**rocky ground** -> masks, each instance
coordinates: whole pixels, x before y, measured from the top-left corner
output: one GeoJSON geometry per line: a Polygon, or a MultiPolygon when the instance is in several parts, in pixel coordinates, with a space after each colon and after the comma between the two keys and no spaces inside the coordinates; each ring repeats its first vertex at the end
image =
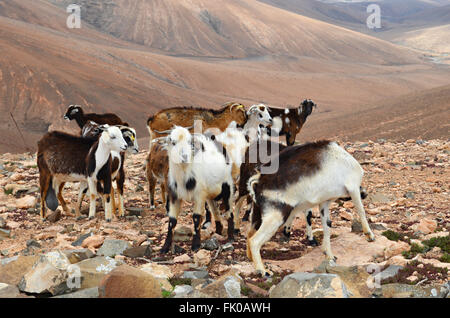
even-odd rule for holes
{"type": "MultiPolygon", "coordinates": [[[[362,165],[365,171],[363,185],[370,194],[364,202],[368,218],[376,234],[376,241],[370,243],[365,240],[351,202],[335,202],[332,207],[332,249],[337,258],[337,267],[327,264],[320,248],[308,246],[305,234],[305,221],[303,215],[296,219],[290,241],[284,241],[281,233],[277,233],[262,249],[263,260],[274,273],[273,279],[265,280],[256,276],[245,254],[247,223],[241,223],[241,235],[232,243],[227,243],[226,238],[213,233],[213,228],[202,231],[203,248],[196,253],[191,252],[192,223],[191,204],[185,204],[177,225],[172,253],[163,256],[158,254],[166,235],[168,220],[161,202],[154,211],[149,209],[147,185],[144,175],[145,153],[128,157],[126,164],[127,176],[125,202],[127,218],[106,223],[100,204],[96,219],[76,221],[73,215],[65,215],[60,209],[49,215],[46,221],[40,223],[38,173],[35,154],[3,154],[0,159],[0,297],[243,297],[449,297],[450,252],[449,169],[450,142],[442,140],[409,140],[400,144],[379,140],[365,143],[341,143],[362,165]]],[[[68,202],[76,202],[78,184],[67,184],[64,196],[68,202]]],[[[313,220],[314,235],[320,242],[322,234],[318,212],[316,210],[313,220]]],[[[82,206],[87,213],[87,202],[82,206]]]]}

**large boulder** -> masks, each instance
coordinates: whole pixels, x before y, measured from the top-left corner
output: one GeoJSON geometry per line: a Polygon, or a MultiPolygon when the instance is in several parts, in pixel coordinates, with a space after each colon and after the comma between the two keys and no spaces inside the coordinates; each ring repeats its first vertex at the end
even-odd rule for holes
{"type": "Polygon", "coordinates": [[[53,295],[58,295],[63,293],[70,289],[68,282],[68,278],[67,269],[71,264],[67,257],[61,251],[53,251],[40,256],[38,261],[33,266],[31,270],[24,275],[18,286],[22,292],[37,294],[49,293],[53,295]]]}
{"type": "Polygon", "coordinates": [[[109,257],[94,257],[96,258],[87,259],[80,262],[76,264],[78,266],[81,279],[81,284],[80,289],[86,289],[96,287],[98,286],[103,278],[118,266],[120,266],[122,263],[115,260],[109,257]]]}
{"type": "Polygon", "coordinates": [[[105,276],[101,282],[99,288],[99,294],[101,298],[162,298],[162,290],[157,279],[151,275],[143,271],[127,265],[123,265],[118,267],[105,276]]]}
{"type": "Polygon", "coordinates": [[[270,291],[270,298],[349,298],[350,296],[347,288],[338,275],[332,274],[302,273],[294,273],[284,277],[282,281],[270,291]]]}
{"type": "Polygon", "coordinates": [[[3,262],[5,263],[0,266],[0,282],[11,285],[17,285],[25,274],[30,271],[33,266],[39,258],[38,256],[19,256],[3,262]]]}

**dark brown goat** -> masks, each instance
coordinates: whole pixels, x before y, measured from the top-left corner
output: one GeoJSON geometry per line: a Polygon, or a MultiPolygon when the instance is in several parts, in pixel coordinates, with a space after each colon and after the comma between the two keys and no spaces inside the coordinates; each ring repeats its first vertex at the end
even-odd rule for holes
{"type": "MultiPolygon", "coordinates": [[[[312,112],[313,108],[318,106],[311,100],[304,100],[298,108],[285,108],[287,109],[271,108],[269,106],[269,113],[272,118],[274,123],[271,127],[279,136],[286,135],[286,142],[289,147],[295,143],[296,136],[300,131],[306,121],[308,117],[312,112]]],[[[269,130],[268,131],[269,134],[274,133],[269,130]]]]}
{"type": "Polygon", "coordinates": [[[120,117],[115,114],[111,113],[100,114],[94,113],[84,113],[80,105],[70,105],[65,114],[63,119],[70,121],[75,120],[80,128],[81,130],[90,120],[98,124],[121,125],[125,126],[129,126],[128,123],[122,121],[120,117]]]}

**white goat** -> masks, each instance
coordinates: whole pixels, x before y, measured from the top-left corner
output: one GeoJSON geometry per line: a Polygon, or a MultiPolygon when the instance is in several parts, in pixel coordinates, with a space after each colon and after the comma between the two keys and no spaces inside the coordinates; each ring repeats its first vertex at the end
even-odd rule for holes
{"type": "MultiPolygon", "coordinates": [[[[234,229],[234,223],[231,208],[233,193],[233,183],[231,171],[232,167],[230,161],[226,159],[226,156],[216,145],[213,141],[202,135],[191,135],[186,128],[176,126],[167,137],[169,164],[169,171],[168,176],[169,222],[167,238],[161,252],[166,253],[171,249],[173,230],[175,228],[180,210],[181,200],[194,201],[194,212],[193,216],[194,226],[194,234],[192,244],[192,250],[200,249],[200,232],[201,220],[204,214],[205,201],[217,216],[219,215],[215,201],[222,199],[225,203],[228,220],[228,238],[233,241],[234,229]]],[[[216,220],[216,231],[221,233],[222,227],[218,225],[216,220]]]]}

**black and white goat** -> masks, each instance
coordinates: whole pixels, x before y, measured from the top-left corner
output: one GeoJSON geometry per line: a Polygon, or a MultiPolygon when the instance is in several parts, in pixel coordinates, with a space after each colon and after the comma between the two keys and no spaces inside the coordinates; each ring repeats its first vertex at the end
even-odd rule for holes
{"type": "Polygon", "coordinates": [[[105,125],[101,127],[102,132],[98,140],[76,136],[56,131],[48,133],[41,138],[38,143],[37,163],[40,174],[41,210],[40,212],[42,220],[45,217],[46,203],[50,209],[55,210],[58,206],[58,199],[63,202],[60,185],[66,182],[82,182],[87,180],[90,193],[90,210],[89,215],[91,219],[95,216],[96,200],[98,189],[101,189],[105,197],[105,217],[107,221],[111,221],[111,200],[110,196],[111,192],[111,152],[114,151],[118,152],[125,151],[128,147],[118,127],[105,125]]]}
{"type": "Polygon", "coordinates": [[[75,120],[80,128],[81,130],[87,124],[92,121],[98,124],[119,125],[128,126],[128,123],[122,121],[120,117],[115,114],[111,113],[100,114],[94,113],[84,113],[84,112],[80,105],[70,105],[67,110],[64,116],[64,119],[70,121],[75,120]]]}
{"type": "Polygon", "coordinates": [[[329,204],[338,198],[350,196],[358,212],[363,229],[369,240],[373,241],[375,237],[368,224],[361,198],[361,185],[363,174],[363,170],[357,161],[335,142],[325,141],[319,141],[302,145],[290,147],[281,152],[279,156],[280,167],[275,174],[265,174],[257,173],[248,180],[248,189],[254,202],[251,225],[247,238],[247,256],[252,260],[257,271],[270,277],[271,273],[266,271],[261,259],[260,250],[262,245],[270,239],[281,226],[287,222],[291,222],[295,214],[312,208],[318,205],[320,209],[324,234],[322,247],[328,259],[333,261],[337,258],[332,254],[330,240],[330,227],[329,204]]]}
{"type": "MultiPolygon", "coordinates": [[[[116,182],[118,193],[118,213],[120,217],[123,217],[125,213],[123,195],[124,191],[125,173],[124,165],[125,163],[125,152],[121,152],[111,151],[111,157],[112,161],[111,166],[111,179],[116,182]]],[[[135,129],[127,126],[117,126],[120,130],[124,139],[128,146],[126,153],[135,154],[139,152],[139,148],[136,136],[136,132],[135,129]]],[[[91,121],[85,125],[82,130],[82,136],[85,138],[98,138],[102,126],[94,122],[91,121]]],[[[78,200],[76,207],[76,214],[79,215],[83,198],[88,189],[88,184],[83,182],[80,185],[78,200]]],[[[113,214],[115,214],[116,210],[114,187],[111,187],[112,207],[113,214]]]]}
{"type": "Polygon", "coordinates": [[[200,249],[200,231],[201,221],[204,215],[205,201],[213,212],[216,222],[216,232],[221,233],[222,229],[218,210],[215,201],[224,200],[228,222],[228,238],[233,241],[234,231],[234,225],[232,211],[233,184],[231,163],[224,152],[218,148],[214,142],[203,135],[191,135],[186,128],[176,126],[167,137],[169,165],[168,185],[169,221],[167,238],[160,252],[165,254],[171,249],[173,231],[177,223],[177,218],[179,214],[182,200],[194,201],[194,212],[193,216],[194,228],[194,234],[192,244],[192,250],[200,249]]]}

